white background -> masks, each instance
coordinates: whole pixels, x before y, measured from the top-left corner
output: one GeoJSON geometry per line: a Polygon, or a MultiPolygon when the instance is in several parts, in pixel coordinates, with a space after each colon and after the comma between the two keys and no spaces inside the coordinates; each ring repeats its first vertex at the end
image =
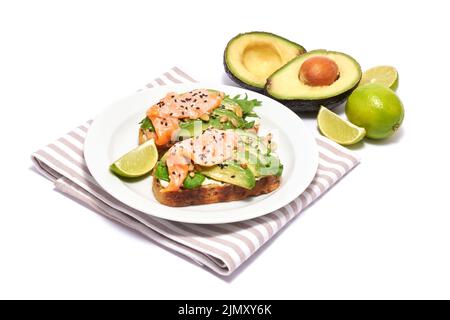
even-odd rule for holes
{"type": "MultiPolygon", "coordinates": [[[[2,1],[0,5],[0,78],[1,147],[0,258],[0,298],[381,298],[450,298],[450,254],[449,165],[450,71],[448,37],[450,26],[446,1],[254,1],[165,1],[2,1]],[[111,102],[136,90],[173,65],[187,69],[200,80],[230,83],[223,74],[222,53],[227,40],[238,32],[264,30],[280,34],[311,49],[323,48],[346,52],[358,59],[364,69],[381,64],[396,65],[401,75],[399,94],[407,110],[404,125],[394,138],[384,142],[368,142],[356,147],[362,158],[362,164],[299,217],[229,279],[220,278],[105,219],[54,191],[51,182],[31,170],[29,154],[88,119],[111,102]]],[[[308,125],[315,131],[315,118],[307,117],[308,125]]]]}

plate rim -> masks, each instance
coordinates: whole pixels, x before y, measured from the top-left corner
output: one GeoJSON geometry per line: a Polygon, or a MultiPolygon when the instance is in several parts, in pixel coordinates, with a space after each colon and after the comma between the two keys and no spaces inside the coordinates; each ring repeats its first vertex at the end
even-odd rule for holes
{"type": "MultiPolygon", "coordinates": [[[[150,216],[167,220],[185,223],[202,224],[222,224],[248,220],[269,214],[284,207],[290,203],[306,190],[313,180],[318,168],[319,160],[318,148],[313,133],[308,130],[302,118],[288,108],[272,98],[250,90],[224,84],[216,84],[204,82],[193,83],[171,84],[157,87],[162,89],[167,88],[166,92],[175,91],[177,87],[193,87],[214,88],[221,87],[225,92],[227,88],[234,90],[239,90],[250,95],[261,96],[280,106],[299,121],[306,137],[311,140],[312,151],[314,154],[312,167],[307,179],[302,188],[301,192],[287,201],[282,205],[277,205],[276,209],[271,209],[264,213],[250,214],[242,218],[237,217],[228,219],[224,218],[222,219],[205,217],[198,219],[184,219],[173,215],[161,214],[156,210],[150,211],[137,208],[123,200],[122,196],[117,194],[105,185],[104,181],[99,181],[98,176],[93,169],[93,160],[95,147],[92,145],[95,141],[95,130],[101,119],[111,108],[120,103],[138,95],[146,93],[153,89],[139,91],[117,100],[104,108],[94,117],[86,136],[83,152],[86,164],[92,176],[102,189],[111,196],[126,206],[150,216]]],[[[182,211],[184,207],[172,207],[166,206],[158,202],[158,205],[173,211],[182,211]]],[[[283,179],[289,179],[285,175],[283,179]]]]}

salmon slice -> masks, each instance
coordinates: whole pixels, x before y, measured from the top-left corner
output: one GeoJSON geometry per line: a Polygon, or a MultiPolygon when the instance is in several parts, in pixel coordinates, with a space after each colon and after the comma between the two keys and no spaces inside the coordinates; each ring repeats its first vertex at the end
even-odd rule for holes
{"type": "Polygon", "coordinates": [[[182,141],[176,144],[169,149],[169,154],[166,163],[168,168],[170,179],[168,187],[163,189],[161,192],[175,191],[179,190],[188,173],[189,165],[194,164],[202,166],[211,166],[220,164],[232,157],[233,150],[238,146],[239,138],[238,134],[231,130],[207,129],[202,135],[182,141]]]}
{"type": "Polygon", "coordinates": [[[161,146],[170,142],[179,129],[179,119],[197,119],[210,112],[221,105],[224,95],[222,92],[210,91],[203,89],[197,89],[183,94],[169,93],[161,100],[156,104],[149,108],[147,112],[147,116],[151,121],[154,127],[157,137],[156,144],[161,146]]]}
{"type": "Polygon", "coordinates": [[[163,191],[164,192],[175,191],[179,190],[184,181],[188,174],[189,162],[183,155],[175,155],[167,159],[166,163],[168,167],[169,175],[170,179],[169,184],[163,191]]]}
{"type": "Polygon", "coordinates": [[[179,128],[179,120],[173,117],[169,117],[165,118],[157,116],[149,117],[155,129],[156,137],[155,143],[160,146],[165,145],[172,141],[172,138],[179,128]]]}

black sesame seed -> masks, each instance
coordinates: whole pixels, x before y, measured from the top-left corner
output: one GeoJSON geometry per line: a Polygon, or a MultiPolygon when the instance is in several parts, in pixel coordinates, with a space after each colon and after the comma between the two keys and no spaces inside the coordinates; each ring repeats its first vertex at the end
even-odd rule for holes
{"type": "Polygon", "coordinates": [[[235,175],[232,175],[231,178],[234,179],[235,177],[235,175]]]}

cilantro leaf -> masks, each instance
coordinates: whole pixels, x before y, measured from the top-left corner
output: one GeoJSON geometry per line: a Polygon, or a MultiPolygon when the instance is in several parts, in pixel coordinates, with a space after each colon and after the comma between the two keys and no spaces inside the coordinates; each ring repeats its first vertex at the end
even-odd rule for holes
{"type": "Polygon", "coordinates": [[[245,122],[243,126],[241,127],[244,129],[250,129],[254,127],[255,123],[255,121],[251,121],[249,122],[245,122]]]}
{"type": "Polygon", "coordinates": [[[148,117],[146,117],[139,123],[141,128],[141,129],[145,130],[149,130],[150,131],[155,132],[154,126],[153,125],[151,121],[148,117]]]}
{"type": "Polygon", "coordinates": [[[237,95],[231,98],[229,95],[225,96],[224,101],[226,103],[234,104],[238,104],[241,108],[244,116],[248,114],[253,113],[253,107],[257,107],[262,105],[262,102],[256,99],[249,100],[247,95],[246,93],[244,98],[241,98],[241,95],[237,95]]]}

